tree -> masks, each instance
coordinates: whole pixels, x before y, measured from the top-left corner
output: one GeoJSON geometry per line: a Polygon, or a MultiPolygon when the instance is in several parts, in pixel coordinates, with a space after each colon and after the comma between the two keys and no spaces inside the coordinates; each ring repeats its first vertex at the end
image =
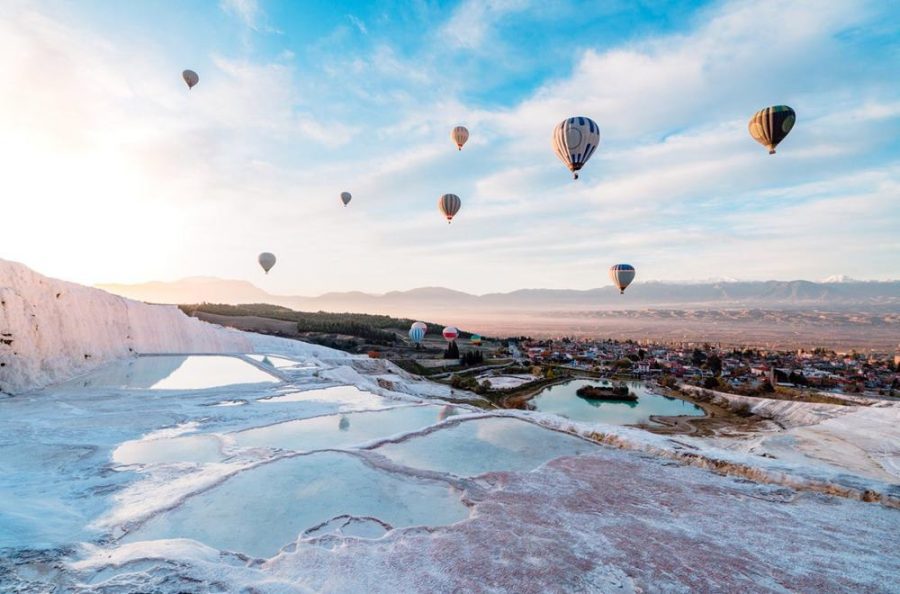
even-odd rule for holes
{"type": "Polygon", "coordinates": [[[642,361],[645,359],[647,352],[642,348],[638,350],[638,356],[641,361],[642,361]]]}
{"type": "Polygon", "coordinates": [[[692,362],[695,367],[700,367],[706,359],[706,355],[698,348],[694,348],[692,355],[692,362]]]}
{"type": "Polygon", "coordinates": [[[722,369],[722,362],[720,358],[717,354],[713,354],[708,357],[706,362],[708,369],[716,376],[720,376],[722,369]]]}
{"type": "Polygon", "coordinates": [[[455,341],[452,341],[448,346],[447,350],[445,351],[444,358],[447,359],[459,359],[460,355],[458,347],[455,341]]]}

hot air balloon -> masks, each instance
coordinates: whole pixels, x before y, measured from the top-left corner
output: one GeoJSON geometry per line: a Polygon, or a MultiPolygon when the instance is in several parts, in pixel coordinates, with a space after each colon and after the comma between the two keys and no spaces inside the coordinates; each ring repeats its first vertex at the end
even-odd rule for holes
{"type": "Polygon", "coordinates": [[[461,200],[456,194],[443,194],[438,201],[438,207],[447,220],[449,224],[460,209],[461,205],[461,200]]]}
{"type": "Polygon", "coordinates": [[[352,198],[352,197],[350,193],[345,191],[341,193],[340,198],[343,203],[345,207],[349,204],[352,198]]]}
{"type": "Polygon", "coordinates": [[[480,335],[474,334],[470,337],[470,343],[474,346],[480,346],[482,343],[482,338],[480,335]]]}
{"type": "Polygon", "coordinates": [[[560,160],[573,172],[574,179],[578,179],[578,172],[588,160],[598,147],[600,139],[599,128],[594,121],[587,117],[580,116],[568,118],[559,123],[553,131],[552,142],[555,151],[560,160]]]}
{"type": "Polygon", "coordinates": [[[276,262],[276,258],[274,254],[268,252],[264,252],[258,255],[258,261],[260,265],[268,275],[269,270],[274,266],[276,262]]]}
{"type": "Polygon", "coordinates": [[[778,105],[765,108],[753,115],[748,124],[749,132],[754,139],[768,149],[770,154],[775,154],[775,147],[784,139],[794,126],[796,118],[796,114],[792,108],[782,105],[778,105]]]}
{"type": "Polygon", "coordinates": [[[188,69],[183,71],[182,75],[184,80],[188,86],[189,90],[199,82],[199,77],[197,73],[192,70],[188,69]]]}
{"type": "Polygon", "coordinates": [[[628,264],[618,264],[610,267],[609,271],[609,275],[614,285],[620,290],[620,294],[624,294],[624,291],[634,279],[635,275],[635,268],[628,264]]]}
{"type": "Polygon", "coordinates": [[[427,332],[427,328],[428,328],[426,323],[421,321],[416,321],[410,326],[413,327],[418,327],[422,329],[423,331],[427,332]]]}
{"type": "Polygon", "coordinates": [[[408,334],[410,339],[417,347],[423,339],[426,333],[424,329],[418,326],[413,325],[409,330],[408,334]]]}
{"type": "Polygon", "coordinates": [[[462,126],[457,126],[452,129],[451,134],[451,139],[455,142],[457,146],[460,151],[463,146],[467,141],[469,137],[469,132],[466,127],[462,126]]]}
{"type": "Polygon", "coordinates": [[[448,326],[443,329],[442,334],[443,338],[448,342],[454,342],[459,335],[458,329],[452,326],[448,326]]]}

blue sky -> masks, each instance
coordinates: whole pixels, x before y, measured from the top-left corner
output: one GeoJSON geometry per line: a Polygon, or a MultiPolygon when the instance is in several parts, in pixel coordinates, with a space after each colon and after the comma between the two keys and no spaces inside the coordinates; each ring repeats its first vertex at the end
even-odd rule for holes
{"type": "Polygon", "coordinates": [[[0,8],[0,155],[7,167],[0,257],[22,261],[42,272],[80,282],[134,282],[202,275],[248,279],[273,292],[311,294],[336,290],[384,291],[436,284],[479,293],[528,287],[585,288],[607,285],[606,268],[621,261],[636,265],[639,280],[823,278],[838,273],[868,279],[900,278],[900,8],[891,2],[584,2],[509,0],[466,2],[285,2],[245,0],[201,2],[13,1],[0,8]],[[590,115],[601,128],[601,147],[575,183],[549,146],[552,127],[569,115],[590,115]],[[798,124],[772,157],[747,134],[747,118],[763,106],[783,103],[796,108],[798,124]],[[459,194],[464,204],[452,226],[442,222],[435,203],[445,191],[459,194]],[[262,250],[274,251],[280,259],[270,276],[261,277],[254,258],[262,250]],[[459,154],[448,135],[455,124],[468,125],[472,138],[459,154]],[[196,69],[202,81],[189,93],[179,78],[182,68],[196,69]],[[350,207],[342,209],[337,195],[346,189],[355,195],[350,207]]]}

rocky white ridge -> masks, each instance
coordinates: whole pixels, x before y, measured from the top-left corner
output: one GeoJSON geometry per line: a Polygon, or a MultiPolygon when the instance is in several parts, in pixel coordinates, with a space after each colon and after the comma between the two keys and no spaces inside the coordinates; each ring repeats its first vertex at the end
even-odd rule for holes
{"type": "Polygon", "coordinates": [[[45,277],[21,264],[0,259],[0,392],[15,394],[35,389],[76,376],[111,361],[136,355],[172,352],[185,353],[233,353],[254,351],[247,334],[206,323],[187,316],[175,306],[151,305],[116,296],[101,290],[45,277]]]}

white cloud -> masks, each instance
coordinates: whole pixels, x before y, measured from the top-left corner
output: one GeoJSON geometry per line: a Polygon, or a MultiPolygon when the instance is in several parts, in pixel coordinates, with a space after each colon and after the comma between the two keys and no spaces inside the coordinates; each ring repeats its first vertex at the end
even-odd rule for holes
{"type": "Polygon", "coordinates": [[[531,0],[464,0],[455,10],[451,17],[442,29],[441,36],[449,41],[452,46],[465,49],[478,49],[492,41],[492,34],[497,21],[512,13],[528,9],[531,4],[531,0]]]}
{"type": "Polygon", "coordinates": [[[223,11],[236,17],[246,26],[257,31],[259,26],[258,22],[261,16],[261,10],[257,0],[220,0],[219,6],[223,11]]]}
{"type": "Polygon", "coordinates": [[[354,15],[350,14],[349,13],[348,18],[353,25],[359,30],[359,32],[365,35],[368,34],[368,31],[364,21],[354,15]]]}

